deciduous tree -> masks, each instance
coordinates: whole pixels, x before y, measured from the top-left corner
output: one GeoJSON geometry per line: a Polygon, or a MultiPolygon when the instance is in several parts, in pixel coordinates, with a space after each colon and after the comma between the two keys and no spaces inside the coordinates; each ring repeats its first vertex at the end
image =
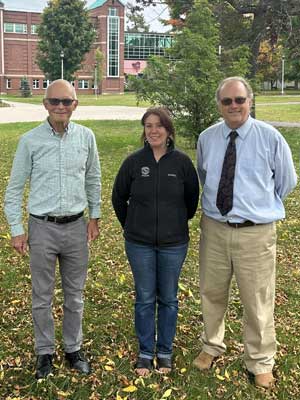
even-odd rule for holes
{"type": "Polygon", "coordinates": [[[285,36],[284,41],[284,52],[285,58],[286,64],[285,62],[286,68],[285,75],[286,79],[295,82],[295,87],[297,90],[299,86],[300,76],[300,16],[294,16],[291,20],[291,24],[292,30],[285,36]]]}
{"type": "Polygon", "coordinates": [[[137,10],[135,6],[131,3],[129,1],[126,5],[127,12],[126,13],[128,23],[127,24],[127,29],[126,27],[127,32],[140,32],[144,33],[150,31],[150,25],[146,23],[143,12],[137,10]]]}
{"type": "MultiPolygon", "coordinates": [[[[243,45],[249,47],[249,60],[251,67],[248,76],[251,78],[255,78],[258,66],[258,57],[261,43],[268,41],[270,46],[274,46],[286,33],[291,34],[292,30],[292,18],[300,15],[300,0],[295,0],[209,0],[209,4],[220,24],[220,43],[226,52],[236,48],[237,45],[243,45]]],[[[137,4],[143,7],[162,3],[167,4],[170,10],[170,14],[172,18],[184,19],[185,15],[190,11],[196,0],[136,0],[137,4]]]]}
{"type": "Polygon", "coordinates": [[[134,83],[139,99],[149,100],[153,103],[159,104],[168,108],[174,116],[178,131],[196,140],[201,131],[214,122],[218,116],[214,96],[217,85],[221,77],[219,66],[219,58],[217,52],[219,40],[217,24],[208,5],[207,0],[196,0],[194,6],[187,15],[184,28],[175,36],[173,45],[169,52],[170,59],[155,57],[151,58],[142,78],[136,78],[134,83]]]}
{"type": "Polygon", "coordinates": [[[89,19],[88,10],[85,8],[86,2],[79,0],[49,0],[47,5],[42,14],[42,20],[38,29],[38,33],[40,40],[38,44],[37,63],[48,79],[53,80],[61,77],[61,60],[60,55],[62,50],[64,53],[64,78],[68,80],[74,79],[74,74],[80,67],[85,55],[90,49],[95,36],[95,32],[92,24],[89,19]]]}
{"type": "Polygon", "coordinates": [[[271,47],[270,42],[266,41],[261,44],[259,53],[258,58],[258,63],[257,78],[262,82],[270,82],[271,86],[271,89],[274,89],[280,76],[282,65],[282,47],[280,44],[279,46],[275,45],[271,47]]]}
{"type": "Polygon", "coordinates": [[[95,71],[94,82],[96,93],[101,93],[102,83],[103,77],[104,59],[104,55],[100,49],[98,47],[95,52],[95,71]]]}

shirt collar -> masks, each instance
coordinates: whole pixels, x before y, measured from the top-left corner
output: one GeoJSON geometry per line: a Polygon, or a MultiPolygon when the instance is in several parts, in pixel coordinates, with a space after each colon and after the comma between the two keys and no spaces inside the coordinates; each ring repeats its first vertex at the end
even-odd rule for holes
{"type": "MultiPolygon", "coordinates": [[[[250,115],[247,120],[243,125],[236,129],[234,129],[234,131],[236,131],[241,139],[243,140],[245,139],[253,124],[253,119],[250,115]]],[[[227,124],[224,121],[223,130],[223,135],[226,140],[233,129],[229,128],[227,124]]]]}
{"type": "MultiPolygon", "coordinates": [[[[47,129],[50,135],[53,135],[56,136],[60,134],[56,132],[52,126],[49,120],[49,118],[47,118],[45,122],[47,129]]],[[[64,134],[68,134],[70,131],[70,121],[65,129],[64,134]]]]}

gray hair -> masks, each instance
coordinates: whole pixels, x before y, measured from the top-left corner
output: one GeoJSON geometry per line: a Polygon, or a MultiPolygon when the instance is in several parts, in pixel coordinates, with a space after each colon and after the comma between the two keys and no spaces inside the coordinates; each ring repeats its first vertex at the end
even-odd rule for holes
{"type": "Polygon", "coordinates": [[[229,82],[241,82],[244,86],[247,92],[247,97],[251,99],[252,101],[253,97],[253,91],[250,85],[247,80],[242,77],[238,76],[233,76],[235,77],[229,77],[222,80],[219,85],[216,91],[216,97],[215,95],[216,101],[218,104],[220,101],[220,93],[224,86],[229,82]]]}

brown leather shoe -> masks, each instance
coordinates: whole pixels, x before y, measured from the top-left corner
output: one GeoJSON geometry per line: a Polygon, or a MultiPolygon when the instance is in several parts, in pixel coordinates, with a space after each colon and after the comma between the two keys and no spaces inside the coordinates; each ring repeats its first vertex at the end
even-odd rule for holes
{"type": "Polygon", "coordinates": [[[264,373],[256,375],[255,378],[255,385],[259,387],[262,387],[268,389],[272,387],[274,385],[275,381],[274,377],[271,371],[267,373],[264,373]]]}
{"type": "Polygon", "coordinates": [[[203,351],[196,357],[197,358],[193,361],[193,365],[199,369],[202,370],[207,370],[211,368],[212,364],[213,361],[215,357],[203,351]]]}

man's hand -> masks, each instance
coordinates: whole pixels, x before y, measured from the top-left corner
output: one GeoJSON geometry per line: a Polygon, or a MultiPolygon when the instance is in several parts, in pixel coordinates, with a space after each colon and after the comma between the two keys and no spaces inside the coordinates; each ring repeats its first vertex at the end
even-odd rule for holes
{"type": "Polygon", "coordinates": [[[88,242],[95,240],[99,235],[98,219],[90,219],[87,226],[88,242]]]}
{"type": "Polygon", "coordinates": [[[28,246],[27,241],[27,235],[23,234],[13,237],[12,236],[11,242],[12,246],[19,254],[24,255],[27,253],[28,246]]]}

